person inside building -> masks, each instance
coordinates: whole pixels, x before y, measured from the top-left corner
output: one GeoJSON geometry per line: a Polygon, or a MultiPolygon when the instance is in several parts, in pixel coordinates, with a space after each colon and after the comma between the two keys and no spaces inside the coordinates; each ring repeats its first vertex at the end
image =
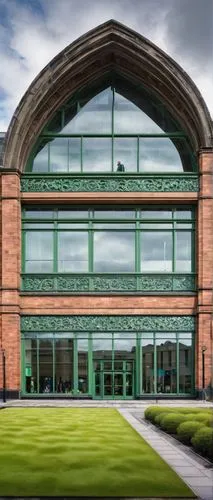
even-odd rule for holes
{"type": "Polygon", "coordinates": [[[123,164],[119,161],[117,163],[117,172],[124,172],[125,170],[125,168],[123,164]]]}

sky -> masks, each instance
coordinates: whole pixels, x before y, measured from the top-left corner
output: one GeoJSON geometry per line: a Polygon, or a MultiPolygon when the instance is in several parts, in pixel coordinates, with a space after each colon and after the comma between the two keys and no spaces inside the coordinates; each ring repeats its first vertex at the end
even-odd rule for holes
{"type": "Polygon", "coordinates": [[[194,81],[204,98],[211,114],[213,117],[213,0],[0,0],[0,131],[6,131],[16,107],[32,81],[49,61],[69,44],[89,30],[110,19],[114,19],[133,29],[153,42],[178,62],[194,81]]]}

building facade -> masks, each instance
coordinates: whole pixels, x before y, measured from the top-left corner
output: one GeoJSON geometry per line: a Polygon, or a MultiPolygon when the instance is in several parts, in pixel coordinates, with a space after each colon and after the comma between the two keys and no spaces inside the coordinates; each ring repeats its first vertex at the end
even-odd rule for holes
{"type": "Polygon", "coordinates": [[[213,309],[213,142],[212,122],[206,106],[194,83],[172,59],[143,37],[115,21],[109,21],[86,34],[69,46],[50,62],[32,83],[15,112],[2,143],[1,194],[1,273],[0,394],[6,382],[7,397],[43,398],[56,397],[105,399],[166,398],[189,398],[201,395],[203,390],[210,392],[213,385],[212,313],[213,309]]]}

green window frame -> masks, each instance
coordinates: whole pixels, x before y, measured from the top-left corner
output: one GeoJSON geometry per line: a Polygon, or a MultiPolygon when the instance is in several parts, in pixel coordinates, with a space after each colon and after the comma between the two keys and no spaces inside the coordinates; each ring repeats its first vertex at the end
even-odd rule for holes
{"type": "MultiPolygon", "coordinates": [[[[75,207],[68,207],[62,208],[51,207],[35,209],[35,207],[23,208],[22,215],[22,273],[36,273],[66,274],[71,273],[80,275],[84,273],[92,274],[97,273],[94,263],[94,234],[100,235],[103,231],[106,235],[111,233],[116,235],[131,234],[134,239],[134,268],[121,271],[117,270],[117,273],[125,274],[129,272],[133,274],[154,274],[181,273],[181,268],[176,266],[178,262],[177,255],[179,237],[187,234],[190,250],[191,269],[183,270],[181,274],[188,274],[195,273],[195,211],[194,207],[183,206],[177,207],[168,206],[151,208],[146,206],[133,207],[129,206],[121,207],[110,207],[102,206],[89,208],[75,207]],[[171,267],[167,269],[144,269],[141,263],[141,255],[143,255],[143,241],[144,235],[153,235],[160,234],[169,235],[171,242],[171,267]],[[87,236],[88,268],[76,269],[76,263],[73,269],[60,270],[58,265],[59,259],[59,237],[62,233],[72,237],[78,234],[87,236]],[[46,235],[51,233],[52,245],[52,269],[47,271],[45,259],[43,259],[44,268],[37,271],[27,269],[27,237],[35,233],[46,235]]],[[[115,271],[113,268],[103,272],[99,269],[98,273],[103,275],[115,271]]],[[[32,251],[37,254],[37,247],[32,251]]],[[[181,249],[181,239],[179,245],[181,249]]]]}
{"type": "MultiPolygon", "coordinates": [[[[82,395],[97,398],[95,383],[96,360],[98,360],[102,371],[116,371],[116,362],[120,359],[126,362],[131,359],[133,363],[134,390],[131,397],[155,395],[170,396],[176,395],[181,397],[195,395],[195,337],[194,332],[168,331],[143,332],[139,331],[123,332],[96,332],[89,330],[84,332],[30,332],[22,333],[22,371],[22,394],[34,397],[42,395],[46,397],[56,393],[63,397],[70,396],[79,397],[79,376],[80,370],[78,354],[79,350],[79,341],[87,340],[87,347],[85,360],[87,385],[82,395]],[[71,339],[73,350],[69,373],[72,381],[72,387],[60,394],[58,387],[59,370],[57,370],[56,351],[56,341],[71,339]],[[52,341],[52,366],[46,370],[45,375],[49,375],[51,379],[48,392],[43,389],[41,377],[41,369],[39,345],[42,341],[48,341],[52,341]],[[131,340],[135,345],[135,349],[131,356],[116,357],[115,340],[131,340]],[[93,348],[97,341],[101,343],[104,339],[111,343],[112,350],[107,352],[107,357],[98,350],[98,356],[93,348]],[[30,381],[31,376],[35,377],[35,385],[31,390],[30,381]],[[188,345],[188,362],[184,361],[185,350],[188,345]],[[35,342],[32,350],[26,343],[30,341],[35,342]],[[169,360],[169,353],[173,353],[171,366],[169,360]],[[34,350],[34,368],[33,363],[33,352],[34,350]],[[166,387],[169,382],[170,387],[166,387]],[[25,389],[28,384],[28,390],[25,389]]],[[[124,365],[122,369],[128,369],[124,365]]]]}

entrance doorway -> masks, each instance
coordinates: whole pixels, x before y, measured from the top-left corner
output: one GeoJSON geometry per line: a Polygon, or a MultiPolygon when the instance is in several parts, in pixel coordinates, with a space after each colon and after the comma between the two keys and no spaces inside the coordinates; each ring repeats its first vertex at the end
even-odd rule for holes
{"type": "Polygon", "coordinates": [[[128,360],[110,361],[99,360],[94,362],[94,398],[107,399],[130,399],[134,398],[134,362],[128,360]]]}

